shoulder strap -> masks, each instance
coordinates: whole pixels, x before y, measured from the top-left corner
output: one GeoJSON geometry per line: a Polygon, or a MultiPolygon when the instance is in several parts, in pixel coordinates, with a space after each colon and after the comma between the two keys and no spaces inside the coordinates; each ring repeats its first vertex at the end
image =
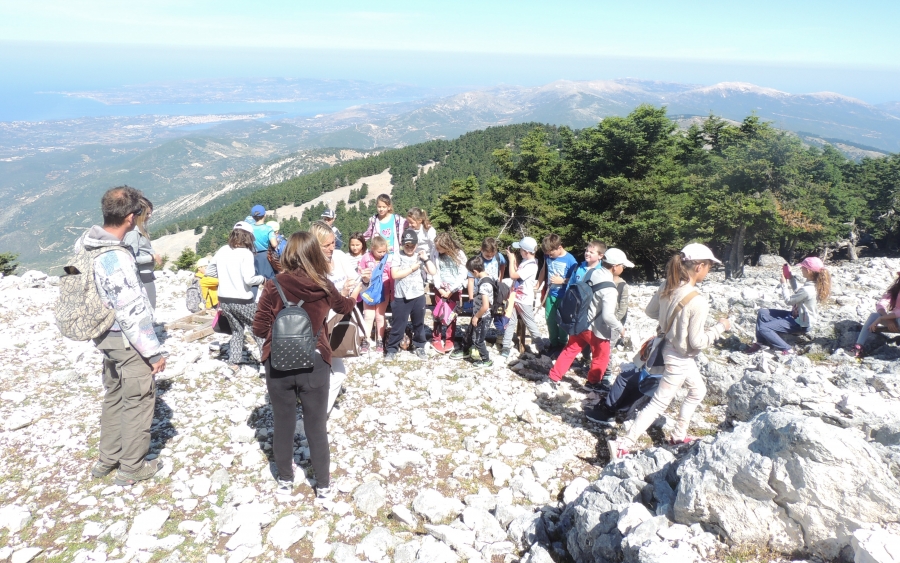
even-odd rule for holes
{"type": "Polygon", "coordinates": [[[593,293],[608,288],[614,288],[615,286],[614,282],[606,281],[600,282],[595,285],[591,281],[591,277],[596,268],[596,266],[587,271],[584,276],[584,280],[586,284],[590,287],[593,293]]]}
{"type": "Polygon", "coordinates": [[[695,297],[700,294],[695,289],[682,298],[673,311],[672,315],[670,316],[667,328],[664,333],[666,336],[671,329],[673,324],[676,317],[687,304],[695,297]]]}
{"type": "Polygon", "coordinates": [[[284,308],[295,306],[302,306],[305,301],[302,300],[295,304],[295,303],[288,301],[284,292],[281,286],[278,282],[276,277],[273,277],[272,280],[282,300],[284,308]]]}

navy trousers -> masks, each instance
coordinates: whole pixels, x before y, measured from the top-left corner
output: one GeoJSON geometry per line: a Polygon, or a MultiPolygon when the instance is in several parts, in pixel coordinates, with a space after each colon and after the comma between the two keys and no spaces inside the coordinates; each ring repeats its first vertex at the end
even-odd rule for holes
{"type": "Polygon", "coordinates": [[[785,310],[767,309],[760,309],[757,316],[756,329],[756,339],[758,343],[768,345],[780,351],[789,350],[790,346],[784,341],[779,333],[786,333],[795,334],[807,332],[807,328],[798,324],[790,311],[785,310]]]}

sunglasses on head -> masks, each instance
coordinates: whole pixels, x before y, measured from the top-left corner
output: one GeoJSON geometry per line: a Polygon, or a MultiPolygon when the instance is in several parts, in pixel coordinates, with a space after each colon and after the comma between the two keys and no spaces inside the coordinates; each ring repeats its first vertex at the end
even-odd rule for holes
{"type": "Polygon", "coordinates": [[[141,216],[143,213],[144,209],[141,207],[136,210],[132,212],[135,217],[141,216]]]}

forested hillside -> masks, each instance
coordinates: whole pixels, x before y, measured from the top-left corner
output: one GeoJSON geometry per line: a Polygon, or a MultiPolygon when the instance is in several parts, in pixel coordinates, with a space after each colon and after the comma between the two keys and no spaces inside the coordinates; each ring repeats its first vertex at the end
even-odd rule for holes
{"type": "MultiPolygon", "coordinates": [[[[891,250],[897,247],[896,201],[900,187],[900,155],[852,162],[835,149],[806,147],[796,135],[775,129],[752,115],[736,127],[714,117],[685,131],[678,130],[664,109],[644,105],[625,117],[612,117],[581,131],[530,124],[491,128],[465,135],[453,141],[434,141],[383,153],[266,188],[181,228],[211,227],[197,249],[205,254],[222,245],[232,224],[246,215],[251,205],[259,202],[270,208],[292,202],[304,203],[334,186],[345,185],[389,167],[393,175],[395,207],[401,214],[414,205],[425,208],[438,229],[451,229],[473,250],[483,236],[499,236],[505,244],[525,233],[538,238],[551,231],[560,233],[577,254],[585,241],[598,237],[627,251],[639,265],[638,276],[656,277],[669,254],[691,239],[711,243],[737,269],[749,255],[773,251],[791,259],[847,236],[850,222],[891,250]],[[420,165],[433,160],[441,164],[413,181],[420,165]]],[[[374,208],[339,213],[338,225],[344,233],[363,229],[374,208]]],[[[300,222],[283,223],[285,233],[319,216],[319,208],[307,212],[300,222]]]]}

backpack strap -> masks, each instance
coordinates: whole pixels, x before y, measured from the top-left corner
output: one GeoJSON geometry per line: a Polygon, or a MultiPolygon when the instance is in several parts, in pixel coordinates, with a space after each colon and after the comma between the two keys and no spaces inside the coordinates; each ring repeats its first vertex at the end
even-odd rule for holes
{"type": "Polygon", "coordinates": [[[677,316],[690,301],[695,297],[699,295],[699,291],[693,290],[682,298],[673,311],[672,315],[670,316],[667,328],[663,335],[667,335],[671,329],[677,316]]]}
{"type": "Polygon", "coordinates": [[[602,289],[612,288],[616,287],[613,282],[607,281],[600,282],[596,284],[591,283],[591,277],[593,273],[596,269],[596,267],[593,267],[585,273],[584,279],[586,283],[591,289],[593,294],[602,289]]]}
{"type": "Polygon", "coordinates": [[[294,303],[287,300],[286,296],[281,286],[277,281],[276,277],[273,277],[272,280],[278,292],[283,303],[284,308],[295,306],[302,306],[304,302],[303,300],[299,301],[298,303],[294,303]]]}

